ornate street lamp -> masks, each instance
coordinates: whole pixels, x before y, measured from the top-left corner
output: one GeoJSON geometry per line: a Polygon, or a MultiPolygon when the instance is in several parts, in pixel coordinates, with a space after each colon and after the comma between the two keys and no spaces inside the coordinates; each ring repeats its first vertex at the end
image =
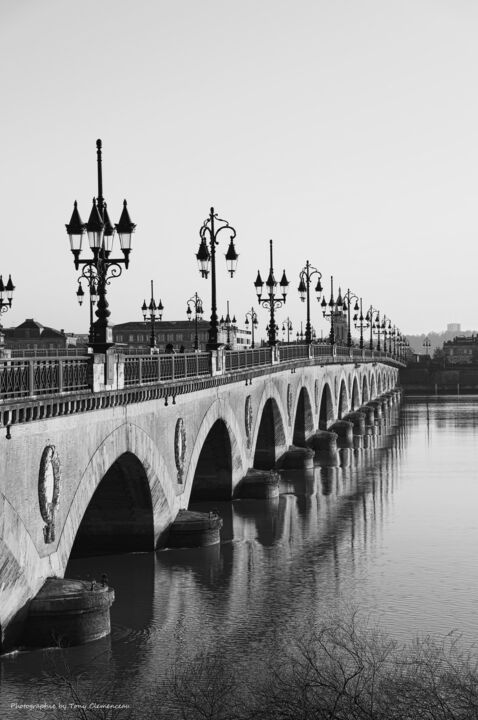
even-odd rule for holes
{"type": "Polygon", "coordinates": [[[98,193],[97,198],[93,198],[93,205],[88,222],[83,223],[79,214],[76,200],[70,221],[66,226],[74,259],[74,265],[77,270],[82,266],[82,273],[80,277],[87,281],[91,291],[93,278],[98,298],[96,313],[97,319],[93,324],[90,341],[94,353],[103,353],[113,345],[112,329],[108,324],[109,311],[106,296],[106,288],[111,279],[122,275],[122,264],[127,270],[131,248],[131,239],[136,226],[131,220],[128,212],[126,200],[124,200],[122,213],[119,222],[113,227],[110,220],[103,195],[102,180],[102,143],[99,138],[96,143],[97,151],[97,163],[98,193]],[[81,259],[82,242],[85,229],[87,233],[93,258],[81,259]],[[120,245],[123,254],[123,258],[111,258],[115,230],[118,234],[120,245]]]}
{"type": "Polygon", "coordinates": [[[252,306],[250,311],[246,313],[245,320],[245,325],[247,329],[249,326],[249,319],[250,317],[251,331],[251,348],[255,348],[254,332],[258,325],[258,317],[253,307],[252,306]]]}
{"type": "Polygon", "coordinates": [[[211,207],[209,216],[205,221],[199,232],[201,238],[198,252],[196,253],[199,269],[202,277],[207,279],[209,272],[209,263],[211,263],[211,315],[209,333],[209,339],[207,347],[210,350],[218,348],[218,324],[216,290],[216,270],[215,257],[216,251],[215,247],[219,244],[218,237],[219,233],[224,230],[229,231],[230,241],[226,256],[227,269],[232,279],[236,269],[238,257],[233,241],[236,236],[236,230],[225,220],[220,219],[211,207]]]}
{"type": "Polygon", "coordinates": [[[0,274],[0,313],[5,313],[11,308],[13,299],[13,293],[15,289],[10,274],[6,285],[4,284],[2,276],[0,274]]]}
{"type": "MultiPolygon", "coordinates": [[[[366,329],[370,328],[370,332],[369,349],[373,351],[373,335],[376,327],[380,328],[380,311],[370,305],[365,318],[367,324],[366,329]]],[[[378,340],[377,349],[380,350],[380,332],[378,332],[378,340]]]]}
{"type": "Polygon", "coordinates": [[[430,352],[431,342],[427,336],[424,341],[423,344],[424,349],[425,347],[425,355],[428,356],[429,356],[430,352]]]}
{"type": "Polygon", "coordinates": [[[282,333],[285,337],[286,332],[287,334],[287,343],[291,342],[290,341],[290,333],[292,332],[293,328],[292,322],[288,316],[285,321],[282,324],[282,333]]]}
{"type": "Polygon", "coordinates": [[[352,300],[355,300],[354,313],[357,313],[359,310],[359,298],[348,288],[347,292],[344,294],[343,311],[347,313],[347,345],[349,348],[352,346],[351,325],[351,304],[352,300]]]}
{"type": "Polygon", "coordinates": [[[159,303],[154,300],[154,295],[153,280],[151,280],[151,296],[149,305],[147,305],[145,299],[141,308],[144,321],[150,321],[151,325],[150,347],[153,352],[156,347],[155,326],[155,322],[161,321],[164,307],[160,298],[159,303]],[[149,310],[149,316],[147,315],[149,310]]]}
{"type": "MultiPolygon", "coordinates": [[[[397,353],[397,340],[399,335],[399,331],[397,327],[394,325],[391,331],[390,338],[391,336],[391,341],[393,344],[393,353],[395,357],[397,353]]],[[[391,353],[392,351],[392,345],[391,347],[391,353]]]]}
{"type": "Polygon", "coordinates": [[[197,351],[199,348],[198,329],[198,321],[202,320],[203,310],[203,303],[201,299],[195,291],[193,296],[187,301],[187,308],[186,312],[188,321],[191,321],[193,312],[194,311],[195,333],[194,348],[197,351]],[[193,310],[190,308],[192,304],[193,310]]]}
{"type": "Polygon", "coordinates": [[[336,301],[334,298],[333,281],[333,276],[331,276],[331,293],[328,304],[324,296],[321,303],[323,318],[330,319],[331,327],[329,337],[329,341],[331,345],[334,345],[336,341],[335,336],[335,320],[336,316],[342,316],[343,302],[340,290],[336,301]],[[329,311],[327,313],[327,307],[329,307],[329,311]]]}
{"type": "Polygon", "coordinates": [[[270,266],[269,275],[266,281],[266,292],[268,297],[262,299],[262,290],[264,285],[259,270],[254,284],[259,305],[269,309],[270,313],[270,318],[268,328],[268,343],[271,347],[276,345],[277,341],[277,326],[275,320],[275,309],[285,305],[289,282],[286,277],[285,270],[284,271],[279,285],[281,296],[277,298],[278,284],[274,277],[273,258],[273,241],[270,239],[270,266]]]}
{"type": "Polygon", "coordinates": [[[219,323],[222,330],[226,330],[226,342],[229,347],[230,344],[230,337],[231,329],[235,327],[237,321],[234,315],[231,321],[229,310],[229,301],[227,301],[227,313],[225,319],[222,315],[219,323]]]}
{"type": "Polygon", "coordinates": [[[303,341],[304,340],[303,323],[301,320],[300,327],[300,333],[298,330],[296,333],[296,342],[298,343],[303,341]]]}
{"type": "Polygon", "coordinates": [[[380,317],[380,312],[381,311],[377,310],[375,316],[375,322],[372,322],[372,330],[373,334],[377,335],[377,343],[376,348],[379,352],[381,349],[381,335],[383,332],[384,327],[383,322],[381,324],[380,317]]]}
{"type": "Polygon", "coordinates": [[[389,319],[384,315],[380,326],[381,332],[383,339],[383,348],[384,352],[391,352],[391,339],[390,335],[392,328],[390,319],[389,319]],[[387,337],[389,339],[388,348],[387,345],[387,337]]]}
{"type": "Polygon", "coordinates": [[[363,315],[362,304],[362,298],[359,299],[360,305],[359,310],[360,314],[355,314],[353,318],[355,328],[360,329],[360,333],[359,348],[362,349],[364,348],[363,330],[369,327],[368,326],[363,315]]]}
{"type": "Polygon", "coordinates": [[[384,332],[384,349],[387,353],[387,337],[388,339],[388,351],[391,355],[392,351],[392,329],[391,320],[385,316],[384,317],[382,325],[382,328],[384,332]]]}
{"type": "Polygon", "coordinates": [[[301,271],[299,275],[300,280],[298,288],[299,295],[302,302],[306,301],[306,320],[305,339],[307,344],[312,343],[312,330],[310,320],[310,286],[311,280],[314,275],[318,276],[317,285],[316,283],[315,291],[317,295],[317,300],[320,301],[322,286],[320,281],[322,274],[315,267],[311,266],[307,259],[305,267],[301,271]]]}

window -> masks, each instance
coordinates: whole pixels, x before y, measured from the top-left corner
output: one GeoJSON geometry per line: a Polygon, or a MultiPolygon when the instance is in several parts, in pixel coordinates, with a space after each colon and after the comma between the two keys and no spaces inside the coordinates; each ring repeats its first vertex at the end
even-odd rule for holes
{"type": "Polygon", "coordinates": [[[134,336],[135,335],[131,334],[127,337],[129,337],[129,342],[134,342],[134,336]]]}
{"type": "Polygon", "coordinates": [[[116,337],[117,342],[123,342],[123,336],[120,334],[119,333],[116,337]]]}

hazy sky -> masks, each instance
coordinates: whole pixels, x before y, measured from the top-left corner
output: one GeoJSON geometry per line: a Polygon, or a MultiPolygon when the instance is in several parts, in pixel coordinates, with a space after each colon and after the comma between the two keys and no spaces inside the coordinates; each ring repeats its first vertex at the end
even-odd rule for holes
{"type": "MultiPolygon", "coordinates": [[[[89,312],[76,304],[76,276],[65,227],[76,198],[85,223],[96,191],[96,138],[104,140],[104,192],[112,220],[117,223],[124,197],[137,226],[129,270],[111,283],[109,297],[113,323],[141,318],[140,307],[153,279],[169,320],[185,318],[186,300],[197,290],[210,314],[210,281],[202,280],[197,269],[198,231],[211,205],[236,228],[239,263],[235,279],[227,277],[224,259],[226,241],[218,249],[218,313],[224,312],[227,298],[239,321],[255,302],[253,283],[258,269],[267,276],[269,238],[274,238],[276,275],[285,268],[292,285],[286,307],[278,312],[279,321],[289,315],[296,326],[306,313],[297,293],[298,274],[308,258],[323,274],[327,290],[330,275],[381,310],[406,333],[441,329],[449,322],[460,322],[463,328],[477,328],[476,299],[478,213],[478,3],[468,0],[139,0],[0,0],[1,170],[2,256],[0,270],[5,278],[10,271],[17,287],[13,309],[1,319],[7,327],[31,317],[58,328],[87,332],[89,312]]],[[[313,325],[328,332],[314,300],[313,325]]],[[[267,321],[266,310],[258,310],[263,330],[267,321]]]]}

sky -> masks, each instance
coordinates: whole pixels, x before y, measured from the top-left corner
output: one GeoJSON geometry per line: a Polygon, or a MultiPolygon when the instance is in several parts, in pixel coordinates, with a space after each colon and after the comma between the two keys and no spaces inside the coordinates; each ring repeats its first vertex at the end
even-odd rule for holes
{"type": "MultiPolygon", "coordinates": [[[[253,284],[258,270],[267,277],[269,238],[274,240],[274,264],[278,280],[284,268],[291,283],[287,304],[276,313],[280,323],[289,316],[296,332],[306,315],[297,291],[299,273],[308,259],[321,273],[328,294],[331,274],[337,287],[348,288],[378,309],[405,333],[439,331],[456,321],[465,329],[476,328],[476,278],[478,219],[478,3],[468,0],[247,0],[0,0],[0,145],[1,273],[16,283],[13,308],[1,320],[8,328],[31,316],[46,325],[74,332],[88,332],[88,309],[76,301],[77,277],[65,228],[76,200],[85,223],[96,193],[96,138],[102,138],[104,192],[112,222],[118,222],[124,197],[136,226],[129,270],[109,284],[108,293],[112,323],[142,319],[140,307],[154,279],[155,295],[163,301],[165,320],[185,319],[186,302],[197,290],[210,316],[211,282],[199,276],[196,260],[200,228],[211,206],[236,229],[239,260],[235,277],[228,278],[224,259],[228,240],[223,237],[218,248],[218,314],[225,313],[227,299],[240,324],[253,305],[263,334],[269,314],[257,305],[253,284]]],[[[330,329],[313,299],[312,322],[319,336],[330,329]]]]}

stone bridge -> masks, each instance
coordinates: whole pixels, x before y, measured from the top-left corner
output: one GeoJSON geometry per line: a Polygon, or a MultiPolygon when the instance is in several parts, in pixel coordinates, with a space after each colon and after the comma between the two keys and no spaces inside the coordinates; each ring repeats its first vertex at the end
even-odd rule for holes
{"type": "Polygon", "coordinates": [[[0,440],[3,458],[0,482],[0,622],[2,649],[9,648],[19,634],[29,603],[49,576],[63,577],[70,556],[113,552],[150,551],[163,544],[167,531],[181,509],[187,509],[191,501],[233,498],[240,492],[241,484],[251,468],[266,469],[276,467],[292,446],[304,446],[309,436],[396,387],[398,364],[386,361],[360,362],[357,358],[326,364],[316,358],[183,380],[174,390],[158,383],[143,387],[130,387],[96,393],[86,392],[46,399],[40,404],[28,397],[0,407],[0,417],[5,431],[0,440]]]}

